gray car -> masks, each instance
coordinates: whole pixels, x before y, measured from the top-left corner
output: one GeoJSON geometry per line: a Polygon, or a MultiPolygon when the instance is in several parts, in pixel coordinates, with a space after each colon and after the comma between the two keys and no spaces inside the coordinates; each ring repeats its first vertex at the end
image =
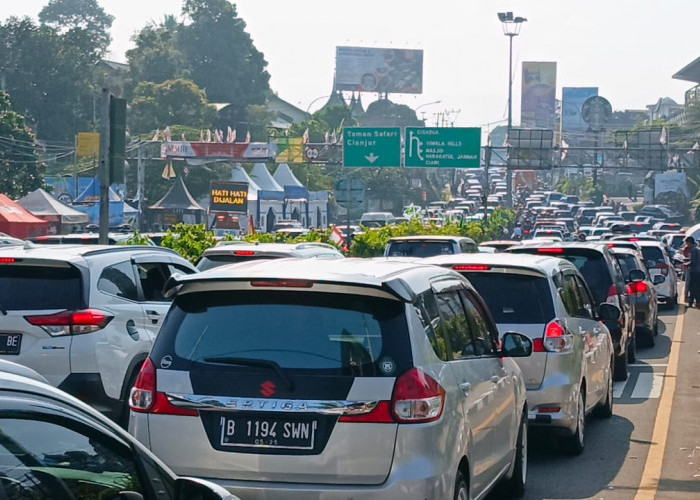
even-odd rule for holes
{"type": "Polygon", "coordinates": [[[567,453],[578,454],[584,450],[585,416],[594,411],[602,417],[612,416],[613,396],[614,350],[610,333],[604,325],[599,322],[600,314],[619,313],[619,309],[611,304],[597,305],[583,278],[574,265],[565,260],[554,257],[502,253],[495,254],[441,256],[426,260],[460,272],[469,280],[488,305],[500,331],[517,330],[529,336],[535,345],[532,357],[517,359],[518,363],[526,378],[530,424],[550,429],[559,435],[561,448],[567,453]]]}
{"type": "Polygon", "coordinates": [[[500,348],[498,332],[482,299],[460,274],[439,267],[384,259],[277,259],[215,268],[192,279],[174,277],[168,285],[175,298],[165,324],[131,394],[130,431],[178,473],[208,478],[245,499],[297,499],[480,498],[502,481],[511,494],[523,494],[527,471],[527,414],[525,381],[512,356],[528,356],[533,345],[524,334],[506,333],[500,348]]]}

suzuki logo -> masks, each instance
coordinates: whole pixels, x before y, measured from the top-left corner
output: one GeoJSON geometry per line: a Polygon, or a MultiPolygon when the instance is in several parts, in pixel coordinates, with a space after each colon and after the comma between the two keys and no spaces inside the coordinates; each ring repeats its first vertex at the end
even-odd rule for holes
{"type": "Polygon", "coordinates": [[[268,397],[275,395],[276,391],[276,387],[274,383],[270,381],[267,381],[262,384],[261,383],[261,388],[260,392],[263,396],[268,397]]]}

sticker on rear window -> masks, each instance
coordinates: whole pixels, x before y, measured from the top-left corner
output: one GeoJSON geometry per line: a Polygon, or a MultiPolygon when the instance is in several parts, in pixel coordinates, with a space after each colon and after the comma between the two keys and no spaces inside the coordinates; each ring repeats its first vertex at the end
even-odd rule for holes
{"type": "Polygon", "coordinates": [[[391,375],[396,370],[396,365],[394,361],[388,358],[383,358],[378,362],[379,370],[385,375],[391,375]]]}

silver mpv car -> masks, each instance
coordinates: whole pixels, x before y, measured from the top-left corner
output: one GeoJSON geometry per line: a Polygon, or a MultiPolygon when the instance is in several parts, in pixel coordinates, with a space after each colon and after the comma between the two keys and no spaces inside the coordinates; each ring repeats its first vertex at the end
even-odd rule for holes
{"type": "Polygon", "coordinates": [[[502,253],[498,254],[456,255],[430,258],[425,261],[453,269],[464,275],[486,302],[500,331],[516,330],[529,336],[534,344],[533,356],[516,360],[526,379],[530,425],[551,429],[559,435],[560,447],[567,453],[578,454],[584,450],[585,416],[592,411],[603,417],[612,416],[613,394],[614,350],[609,330],[599,321],[600,315],[610,314],[619,316],[619,309],[612,304],[596,305],[582,276],[573,264],[557,257],[502,253]]]}
{"type": "Polygon", "coordinates": [[[513,356],[529,356],[533,345],[524,334],[505,333],[501,349],[498,332],[482,299],[460,274],[439,267],[380,259],[315,260],[279,259],[224,266],[189,277],[173,277],[166,287],[176,297],[149,358],[131,393],[130,431],[177,472],[206,478],[247,499],[296,499],[481,498],[499,482],[514,495],[523,494],[527,471],[527,412],[525,382],[513,356]]]}

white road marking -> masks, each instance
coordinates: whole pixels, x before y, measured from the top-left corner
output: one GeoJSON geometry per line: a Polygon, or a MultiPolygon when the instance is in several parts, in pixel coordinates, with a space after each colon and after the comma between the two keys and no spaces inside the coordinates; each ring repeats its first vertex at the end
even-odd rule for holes
{"type": "Polygon", "coordinates": [[[630,378],[626,379],[628,380],[622,381],[613,382],[613,397],[616,398],[620,398],[622,395],[629,379],[630,378]]]}
{"type": "Polygon", "coordinates": [[[631,398],[638,399],[658,399],[661,395],[664,376],[663,374],[643,372],[639,374],[638,378],[631,396],[631,398]]]}
{"type": "Polygon", "coordinates": [[[659,363],[661,364],[628,364],[628,367],[667,367],[668,365],[669,364],[665,364],[659,363]]]}

